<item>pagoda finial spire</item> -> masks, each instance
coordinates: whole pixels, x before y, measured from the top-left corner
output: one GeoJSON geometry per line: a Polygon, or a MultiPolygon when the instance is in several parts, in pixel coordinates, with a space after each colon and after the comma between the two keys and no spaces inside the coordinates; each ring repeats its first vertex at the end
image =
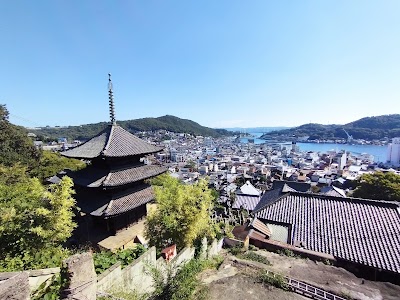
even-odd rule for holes
{"type": "Polygon", "coordinates": [[[110,73],[108,74],[109,78],[108,88],[109,92],[109,102],[110,116],[110,120],[112,125],[116,125],[115,114],[114,107],[113,90],[113,85],[111,79],[111,75],[110,73]]]}

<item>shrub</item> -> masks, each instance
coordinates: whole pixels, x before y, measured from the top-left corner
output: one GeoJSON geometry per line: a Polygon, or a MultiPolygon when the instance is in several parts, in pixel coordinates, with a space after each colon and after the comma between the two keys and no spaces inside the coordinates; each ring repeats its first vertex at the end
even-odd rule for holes
{"type": "Polygon", "coordinates": [[[168,270],[166,281],[162,275],[161,271],[155,268],[151,268],[150,272],[155,283],[155,290],[154,295],[150,298],[153,300],[166,300],[189,299],[199,299],[196,291],[201,292],[201,296],[205,294],[204,287],[202,290],[200,281],[197,276],[206,266],[206,262],[198,259],[192,259],[178,270],[175,276],[172,275],[172,270],[168,270]]]}
{"type": "Polygon", "coordinates": [[[132,263],[136,259],[142,255],[146,250],[142,245],[137,245],[136,248],[120,250],[115,253],[108,251],[102,251],[98,253],[95,253],[93,257],[94,259],[95,270],[97,274],[100,274],[109,268],[117,262],[120,261],[122,266],[123,267],[132,263]]]}
{"type": "Polygon", "coordinates": [[[238,255],[238,258],[254,261],[262,263],[267,265],[271,265],[270,261],[264,256],[263,256],[252,251],[247,251],[249,252],[243,253],[238,255]]]}
{"type": "Polygon", "coordinates": [[[242,247],[240,245],[236,245],[238,246],[235,246],[229,249],[229,252],[233,255],[235,256],[243,252],[244,251],[242,247]]]}
{"type": "Polygon", "coordinates": [[[260,279],[262,283],[274,286],[281,289],[285,290],[289,290],[289,287],[286,280],[282,275],[278,274],[272,274],[264,270],[264,272],[263,270],[259,276],[259,280],[260,279]]]}
{"type": "Polygon", "coordinates": [[[277,252],[278,254],[290,257],[296,257],[296,256],[292,250],[286,249],[282,249],[284,250],[278,250],[277,252]]]}

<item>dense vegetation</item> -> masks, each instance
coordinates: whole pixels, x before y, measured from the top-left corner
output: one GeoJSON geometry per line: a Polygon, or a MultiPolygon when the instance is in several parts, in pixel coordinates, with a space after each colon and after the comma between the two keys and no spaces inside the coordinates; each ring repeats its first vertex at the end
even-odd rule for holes
{"type": "Polygon", "coordinates": [[[263,135],[262,138],[269,139],[269,138],[286,137],[291,138],[309,136],[309,140],[320,139],[347,139],[347,136],[343,129],[345,129],[355,139],[363,139],[367,140],[382,139],[386,137],[391,138],[400,136],[400,114],[394,114],[392,115],[386,115],[374,117],[368,117],[343,125],[336,125],[306,124],[293,128],[277,131],[270,132],[263,135]]]}
{"type": "Polygon", "coordinates": [[[135,248],[125,249],[121,249],[114,253],[110,251],[104,251],[96,253],[93,255],[94,260],[95,270],[97,274],[100,274],[109,268],[117,262],[121,262],[122,267],[126,266],[132,263],[136,259],[143,254],[146,250],[143,245],[138,244],[135,248]]]}
{"type": "Polygon", "coordinates": [[[60,183],[46,187],[36,178],[29,177],[25,168],[18,165],[12,167],[0,166],[0,271],[10,271],[58,266],[64,258],[68,256],[69,252],[60,246],[69,238],[76,225],[73,221],[73,208],[76,202],[72,197],[72,180],[65,176],[60,183]]]}
{"type": "MultiPolygon", "coordinates": [[[[217,137],[225,135],[230,135],[231,133],[224,129],[214,129],[202,126],[193,121],[179,118],[174,116],[168,115],[156,118],[143,118],[134,120],[118,121],[117,123],[122,127],[131,132],[145,131],[166,130],[178,133],[187,133],[197,135],[217,137]]],[[[106,127],[110,123],[102,122],[100,123],[83,125],[79,126],[57,127],[48,127],[33,131],[39,138],[44,140],[49,139],[54,140],[61,137],[65,137],[71,140],[85,140],[92,137],[97,134],[106,127]]]]}
{"type": "Polygon", "coordinates": [[[6,105],[0,105],[0,164],[7,166],[11,166],[17,162],[18,162],[30,169],[32,169],[38,166],[38,160],[40,157],[40,152],[36,150],[31,140],[27,137],[27,133],[24,128],[11,124],[8,120],[9,114],[5,106],[6,105]]]}
{"type": "Polygon", "coordinates": [[[56,153],[45,151],[44,152],[38,149],[33,145],[33,141],[27,137],[27,132],[24,128],[14,125],[8,121],[8,111],[4,105],[0,105],[0,165],[7,167],[11,167],[17,164],[25,168],[30,177],[36,177],[43,182],[47,178],[52,176],[65,169],[77,170],[86,167],[85,163],[79,160],[66,158],[56,153]]]}
{"type": "Polygon", "coordinates": [[[8,111],[4,105],[0,105],[0,255],[0,271],[10,271],[59,266],[62,260],[71,253],[61,246],[70,236],[76,225],[73,221],[73,212],[75,201],[72,197],[73,193],[71,179],[67,177],[63,178],[60,184],[46,186],[42,183],[44,179],[66,168],[78,169],[85,166],[82,162],[61,157],[57,154],[48,152],[44,153],[36,149],[24,129],[8,122],[8,111]]]}
{"type": "Polygon", "coordinates": [[[389,172],[385,173],[381,172],[376,172],[372,174],[365,174],[360,177],[357,181],[355,190],[353,194],[354,197],[369,199],[381,200],[394,201],[400,201],[400,175],[393,173],[389,172]]]}
{"type": "Polygon", "coordinates": [[[86,167],[86,164],[80,160],[68,158],[62,156],[57,152],[43,151],[38,161],[38,165],[30,171],[30,177],[36,177],[42,181],[52,176],[65,169],[69,169],[75,171],[86,167]]]}
{"type": "Polygon", "coordinates": [[[183,184],[177,179],[167,174],[164,174],[154,179],[152,183],[154,187],[157,208],[148,214],[145,229],[145,236],[149,241],[149,246],[156,246],[157,249],[162,249],[172,244],[177,244],[178,251],[187,246],[193,246],[194,242],[206,236],[211,240],[214,236],[214,229],[211,223],[210,213],[213,203],[213,196],[205,180],[200,180],[197,184],[187,185],[183,184]]]}

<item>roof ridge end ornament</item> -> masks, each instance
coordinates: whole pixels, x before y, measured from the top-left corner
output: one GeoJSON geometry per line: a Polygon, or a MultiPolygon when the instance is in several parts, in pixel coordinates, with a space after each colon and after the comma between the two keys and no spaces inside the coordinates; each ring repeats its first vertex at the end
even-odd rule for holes
{"type": "Polygon", "coordinates": [[[113,85],[111,79],[111,75],[112,74],[108,73],[108,78],[109,76],[108,83],[109,103],[110,117],[111,125],[116,125],[115,113],[114,102],[113,89],[113,85]]]}

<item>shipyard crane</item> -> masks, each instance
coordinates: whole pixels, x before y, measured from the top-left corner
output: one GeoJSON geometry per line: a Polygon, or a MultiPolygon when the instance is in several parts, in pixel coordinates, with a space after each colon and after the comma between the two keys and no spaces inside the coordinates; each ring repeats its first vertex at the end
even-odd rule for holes
{"type": "Polygon", "coordinates": [[[345,133],[346,133],[347,137],[347,141],[348,143],[352,143],[353,142],[353,138],[352,135],[351,135],[343,128],[342,128],[345,133]]]}

